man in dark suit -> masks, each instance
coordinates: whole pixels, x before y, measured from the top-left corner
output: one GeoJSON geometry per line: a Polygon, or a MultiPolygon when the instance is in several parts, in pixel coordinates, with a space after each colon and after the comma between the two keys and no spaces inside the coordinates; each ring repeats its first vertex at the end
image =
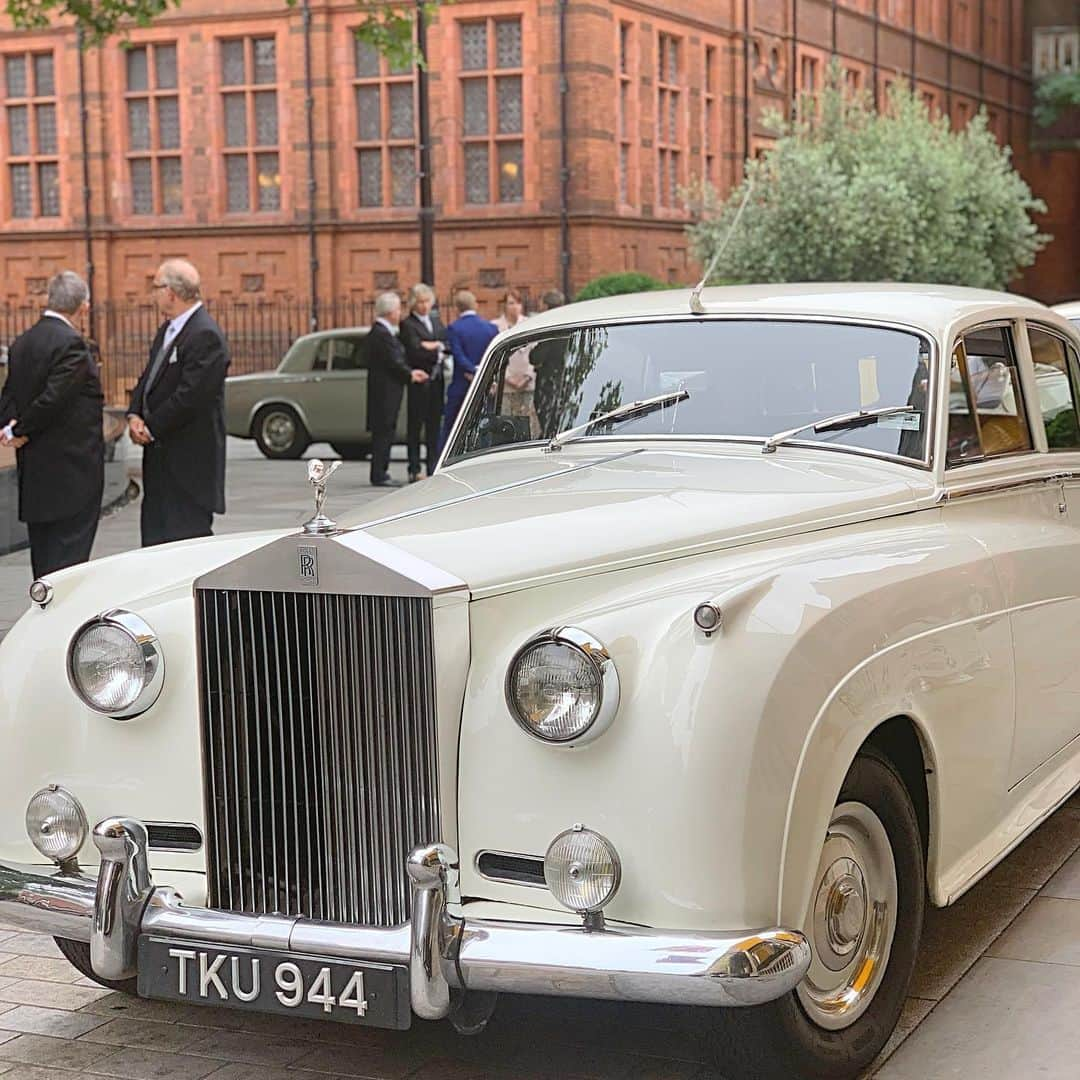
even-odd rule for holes
{"type": "Polygon", "coordinates": [[[409,365],[429,375],[428,383],[411,383],[408,390],[408,471],[410,484],[419,479],[421,437],[424,441],[426,474],[432,476],[437,458],[444,400],[443,354],[447,333],[437,314],[433,313],[434,293],[427,284],[416,284],[411,291],[411,314],[400,323],[400,335],[409,365]]]}
{"type": "Polygon", "coordinates": [[[389,474],[390,455],[404,388],[408,384],[422,384],[428,381],[428,373],[409,366],[399,332],[402,311],[400,297],[394,293],[384,293],[375,300],[375,320],[366,342],[368,363],[367,404],[367,425],[372,437],[370,481],[373,486],[400,486],[400,482],[392,480],[389,474]]]}
{"type": "Polygon", "coordinates": [[[167,321],[159,329],[150,348],[150,361],[133,392],[128,417],[132,440],[143,447],[143,497],[141,523],[143,547],[212,534],[213,513],[225,513],[225,453],[224,382],[229,363],[228,347],[222,331],[200,301],[200,277],[194,266],[183,260],[168,260],[159,267],[151,286],[159,309],[167,321]]]}
{"type": "Polygon", "coordinates": [[[0,442],[17,450],[20,519],[28,525],[33,573],[35,578],[89,560],[99,518],[104,480],[103,399],[98,366],[75,323],[89,308],[87,284],[72,271],[63,271],[48,281],[47,306],[41,319],[12,343],[9,352],[9,373],[0,402],[0,442]]]}
{"type": "Polygon", "coordinates": [[[478,315],[476,308],[476,297],[471,291],[462,289],[456,294],[454,304],[458,316],[447,329],[447,343],[453,357],[454,369],[451,384],[448,390],[443,423],[442,442],[445,443],[456,419],[476,370],[489,344],[499,332],[494,324],[478,315]]]}

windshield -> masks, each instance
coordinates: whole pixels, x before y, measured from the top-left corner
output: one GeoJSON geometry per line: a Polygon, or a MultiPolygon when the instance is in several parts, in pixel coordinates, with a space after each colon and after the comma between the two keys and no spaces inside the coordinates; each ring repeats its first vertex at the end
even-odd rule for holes
{"type": "Polygon", "coordinates": [[[608,435],[631,439],[644,435],[756,437],[761,438],[847,412],[908,405],[915,410],[840,429],[800,434],[797,440],[860,448],[920,461],[924,460],[929,356],[928,342],[914,333],[884,328],[820,322],[699,320],[584,327],[551,332],[497,347],[478,377],[484,381],[447,456],[447,463],[496,448],[549,439],[631,402],[686,389],[689,397],[638,416],[595,425],[579,437],[585,439],[608,435]]]}

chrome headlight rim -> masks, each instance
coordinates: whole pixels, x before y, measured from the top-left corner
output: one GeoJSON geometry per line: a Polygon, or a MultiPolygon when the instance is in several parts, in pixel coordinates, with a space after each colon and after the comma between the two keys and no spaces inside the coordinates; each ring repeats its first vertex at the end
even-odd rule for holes
{"type": "Polygon", "coordinates": [[[112,609],[84,622],[73,635],[68,646],[66,667],[70,686],[81,702],[96,713],[121,721],[134,719],[147,711],[160,696],[165,676],[164,656],[157,634],[140,616],[123,609],[112,609]],[[133,702],[122,710],[103,709],[85,694],[75,673],[75,647],[83,635],[90,630],[103,625],[118,629],[128,636],[141,653],[144,665],[143,688],[133,702]]]}
{"type": "Polygon", "coordinates": [[[573,747],[585,745],[600,737],[610,726],[617,712],[620,698],[620,684],[616,667],[605,645],[588,631],[572,626],[556,626],[533,635],[515,652],[508,667],[504,682],[504,694],[509,711],[517,724],[530,736],[545,745],[573,747]],[[548,737],[537,731],[520,713],[513,692],[513,682],[516,669],[528,652],[539,646],[553,643],[569,647],[575,650],[591,664],[597,674],[600,699],[592,720],[579,732],[560,738],[548,737]]]}

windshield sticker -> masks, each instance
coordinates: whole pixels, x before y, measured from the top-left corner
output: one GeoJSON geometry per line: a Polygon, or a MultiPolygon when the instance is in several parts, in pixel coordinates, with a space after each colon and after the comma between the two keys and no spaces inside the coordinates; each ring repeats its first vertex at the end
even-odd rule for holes
{"type": "Polygon", "coordinates": [[[879,418],[877,422],[879,427],[903,430],[920,430],[922,425],[922,414],[917,412],[896,414],[891,416],[879,418]]]}
{"type": "Polygon", "coordinates": [[[881,397],[878,385],[877,370],[877,356],[868,356],[858,359],[858,368],[860,392],[860,407],[865,408],[879,402],[881,397]]]}

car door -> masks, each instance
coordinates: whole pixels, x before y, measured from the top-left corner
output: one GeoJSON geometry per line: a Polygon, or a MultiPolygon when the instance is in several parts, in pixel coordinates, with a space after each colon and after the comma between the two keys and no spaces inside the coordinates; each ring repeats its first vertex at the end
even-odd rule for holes
{"type": "MultiPolygon", "coordinates": [[[[1075,412],[1073,383],[1067,371],[1064,382],[1043,372],[1043,381],[1021,360],[1029,355],[1023,328],[1007,322],[978,327],[964,333],[954,350],[950,385],[946,512],[962,524],[989,552],[997,569],[1014,639],[1015,723],[1011,756],[1007,771],[1008,788],[1015,787],[1075,738],[1080,728],[1080,665],[1076,660],[1080,629],[1080,527],[1071,518],[1060,461],[1046,449],[1046,431],[1068,428],[1067,410],[1075,412]]],[[[1080,519],[1080,502],[1072,512],[1080,519]]]]}
{"type": "Polygon", "coordinates": [[[367,437],[367,364],[363,346],[365,332],[355,331],[324,337],[319,343],[311,384],[307,389],[308,426],[313,441],[364,442],[367,437]]]}

